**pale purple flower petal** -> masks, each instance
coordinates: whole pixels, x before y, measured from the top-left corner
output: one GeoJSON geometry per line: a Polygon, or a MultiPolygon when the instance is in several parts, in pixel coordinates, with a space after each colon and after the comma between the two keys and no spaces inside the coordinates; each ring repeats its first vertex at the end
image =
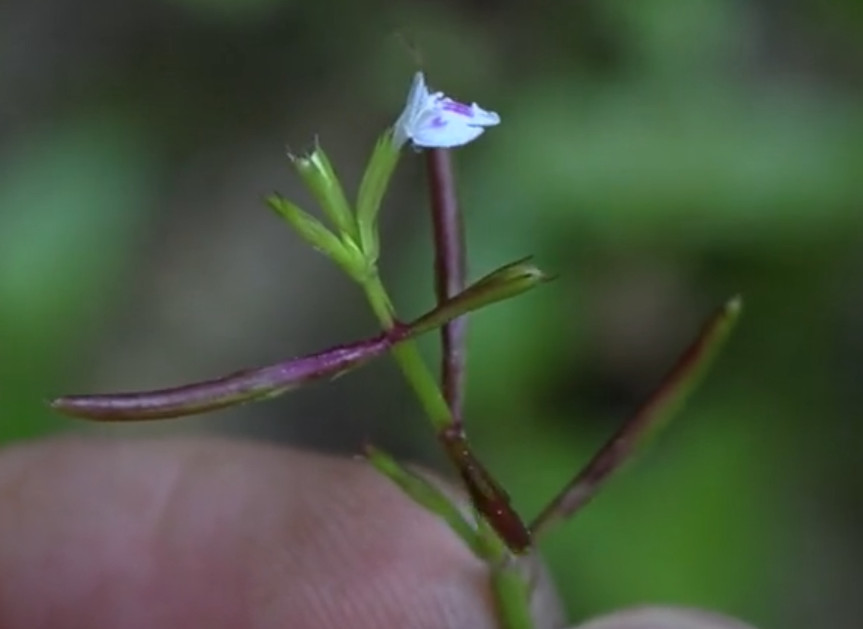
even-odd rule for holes
{"type": "Polygon", "coordinates": [[[450,148],[466,144],[480,136],[483,132],[485,127],[500,124],[500,118],[497,113],[484,110],[475,103],[468,105],[454,100],[446,96],[441,92],[430,93],[426,85],[423,73],[419,71],[414,77],[405,108],[394,125],[393,140],[396,146],[400,147],[408,141],[412,142],[414,146],[428,148],[450,148]]]}

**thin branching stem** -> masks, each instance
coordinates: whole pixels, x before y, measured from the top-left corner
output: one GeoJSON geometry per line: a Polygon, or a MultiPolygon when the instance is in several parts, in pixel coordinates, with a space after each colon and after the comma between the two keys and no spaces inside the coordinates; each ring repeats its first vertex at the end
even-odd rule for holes
{"type": "MultiPolygon", "coordinates": [[[[441,378],[443,395],[450,409],[451,425],[438,432],[438,438],[450,458],[455,464],[468,491],[475,509],[483,515],[512,551],[518,553],[525,552],[530,546],[530,535],[520,517],[512,507],[508,495],[472,451],[464,430],[463,414],[467,360],[466,343],[467,317],[461,316],[451,320],[441,327],[441,378]]],[[[451,150],[434,148],[426,151],[426,162],[429,188],[434,250],[435,291],[438,304],[442,304],[465,289],[466,277],[466,251],[463,222],[457,196],[451,150]]]]}
{"type": "MultiPolygon", "coordinates": [[[[273,365],[245,370],[217,378],[165,389],[101,395],[79,395],[65,396],[51,400],[51,406],[60,412],[79,417],[104,421],[128,421],[160,419],[190,415],[272,397],[323,379],[331,378],[356,368],[394,348],[399,344],[442,325],[457,316],[524,292],[546,281],[546,277],[540,270],[523,260],[502,267],[482,278],[457,295],[410,323],[401,325],[393,318],[388,298],[380,291],[374,296],[387,331],[375,337],[330,348],[324,351],[283,361],[273,365]]],[[[439,419],[439,430],[449,429],[452,424],[449,408],[430,372],[423,382],[424,387],[438,392],[429,396],[436,398],[433,408],[439,419]]],[[[409,360],[416,361],[417,356],[410,356],[409,360]]]]}
{"type": "MultiPolygon", "coordinates": [[[[439,304],[462,291],[466,280],[466,253],[463,224],[457,197],[451,150],[436,148],[425,151],[428,178],[435,258],[435,292],[439,304]]],[[[461,316],[441,327],[442,351],[441,377],[444,396],[452,412],[454,427],[462,429],[465,382],[467,317],[461,316]]]]}

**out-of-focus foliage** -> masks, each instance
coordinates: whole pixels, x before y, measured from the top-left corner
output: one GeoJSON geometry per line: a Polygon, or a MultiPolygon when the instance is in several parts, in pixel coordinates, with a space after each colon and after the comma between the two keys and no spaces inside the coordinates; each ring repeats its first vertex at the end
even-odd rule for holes
{"type": "Polygon", "coordinates": [[[0,335],[4,358],[0,365],[0,380],[4,392],[0,436],[6,438],[28,435],[55,424],[39,406],[58,366],[75,363],[70,336],[109,301],[108,287],[118,280],[119,267],[125,265],[125,250],[134,243],[134,229],[146,207],[147,191],[153,160],[150,147],[133,120],[102,115],[79,115],[55,121],[50,127],[17,139],[8,150],[0,182],[0,311],[0,335]]]}
{"type": "MultiPolygon", "coordinates": [[[[575,617],[641,601],[689,603],[719,608],[769,627],[855,626],[863,611],[855,586],[863,577],[863,482],[860,377],[863,372],[863,300],[860,289],[863,212],[863,14],[854,0],[791,4],[718,0],[426,3],[167,0],[116,5],[105,0],[12,0],[0,11],[0,440],[71,426],[46,414],[40,401],[57,390],[137,388],[172,384],[312,350],[370,332],[373,323],[347,282],[284,230],[259,201],[274,189],[302,199],[289,177],[283,144],[299,152],[318,134],[348,188],[356,185],[375,137],[400,109],[417,54],[422,58],[431,86],[500,111],[504,123],[457,156],[474,276],[529,253],[561,279],[524,298],[478,314],[472,322],[469,431],[524,513],[533,514],[577,470],[661,376],[713,306],[739,291],[747,301],[743,322],[715,371],[670,432],[568,525],[543,543],[562,593],[575,617]]],[[[354,452],[370,431],[385,445],[433,461],[433,443],[397,377],[384,365],[333,384],[214,418],[217,427],[354,452]]],[[[430,256],[420,159],[406,154],[384,206],[383,263],[407,317],[430,305],[430,256]]]]}

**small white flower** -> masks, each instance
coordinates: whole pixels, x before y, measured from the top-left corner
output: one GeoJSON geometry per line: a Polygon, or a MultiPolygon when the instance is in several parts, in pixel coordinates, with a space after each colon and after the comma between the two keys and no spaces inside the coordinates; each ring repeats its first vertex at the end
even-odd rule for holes
{"type": "Polygon", "coordinates": [[[497,113],[484,110],[475,103],[468,105],[453,100],[440,92],[430,93],[428,89],[422,72],[417,72],[414,77],[405,108],[394,125],[393,140],[396,146],[400,147],[410,140],[415,147],[436,148],[449,148],[467,144],[483,133],[485,127],[500,124],[500,118],[497,113]]]}

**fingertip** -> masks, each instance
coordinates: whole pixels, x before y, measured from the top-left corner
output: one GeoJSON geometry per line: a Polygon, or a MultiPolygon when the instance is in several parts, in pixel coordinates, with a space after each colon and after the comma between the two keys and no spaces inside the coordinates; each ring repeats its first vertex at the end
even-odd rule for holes
{"type": "Polygon", "coordinates": [[[136,617],[135,626],[185,627],[190,626],[231,627],[356,628],[388,626],[443,629],[495,627],[486,568],[442,522],[410,501],[366,463],[264,445],[215,440],[136,441],[61,439],[7,449],[0,458],[0,510],[6,514],[14,500],[14,517],[0,518],[0,577],[16,586],[0,594],[0,612],[7,614],[3,627],[34,627],[47,617],[86,619],[89,628],[127,626],[128,617],[136,617]]]}
{"type": "Polygon", "coordinates": [[[750,625],[745,624],[735,619],[716,613],[694,608],[656,606],[658,607],[641,607],[624,610],[600,617],[579,625],[572,629],[755,629],[750,625]]]}

